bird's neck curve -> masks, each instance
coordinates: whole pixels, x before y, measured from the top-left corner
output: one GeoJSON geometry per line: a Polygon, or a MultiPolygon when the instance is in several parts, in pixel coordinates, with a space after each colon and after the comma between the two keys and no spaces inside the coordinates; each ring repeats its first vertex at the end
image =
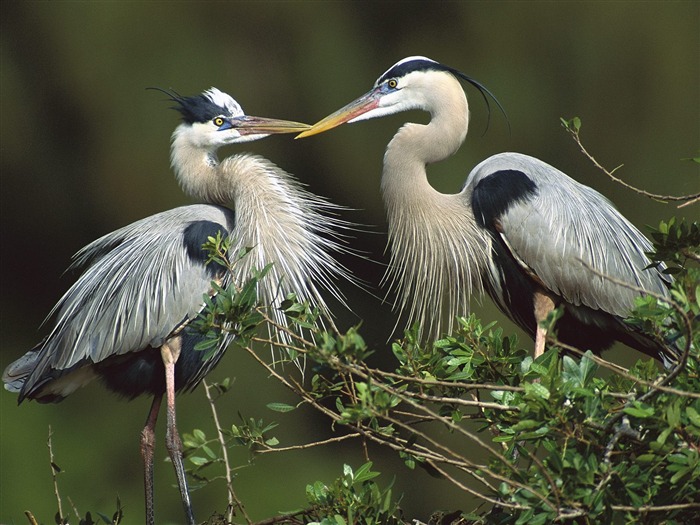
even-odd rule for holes
{"type": "MultiPolygon", "coordinates": [[[[235,244],[230,253],[236,256],[242,248],[252,248],[251,252],[235,265],[237,276],[241,281],[248,278],[251,269],[261,269],[270,263],[274,263],[259,290],[261,302],[271,305],[277,296],[295,292],[302,301],[308,300],[327,314],[327,308],[320,289],[325,288],[340,301],[345,302],[334,283],[336,277],[351,278],[329,253],[344,250],[336,240],[324,236],[336,228],[348,228],[344,222],[323,212],[333,212],[337,207],[306,191],[286,172],[261,156],[249,154],[238,154],[219,160],[214,150],[206,150],[175,133],[171,157],[176,176],[184,191],[191,196],[204,202],[232,208],[235,213],[235,226],[228,234],[235,244]]],[[[274,313],[280,323],[284,322],[283,315],[274,313]]]]}
{"type": "MultiPolygon", "coordinates": [[[[177,179],[185,193],[198,200],[231,208],[236,211],[237,221],[251,225],[246,231],[253,232],[261,230],[261,225],[270,226],[269,231],[282,231],[290,226],[289,221],[299,216],[299,202],[305,202],[298,190],[298,186],[288,174],[263,157],[251,154],[238,154],[219,160],[215,149],[208,149],[193,143],[185,136],[179,136],[176,131],[171,152],[171,162],[177,179]],[[274,225],[269,223],[283,218],[286,224],[280,224],[278,230],[272,229],[274,225]]],[[[257,238],[248,240],[258,243],[262,240],[257,238]]]]}
{"type": "Polygon", "coordinates": [[[221,175],[221,165],[216,152],[216,148],[203,146],[193,141],[186,128],[178,127],[173,134],[171,148],[171,164],[178,182],[185,193],[195,199],[209,203],[224,205],[230,204],[234,197],[231,191],[226,191],[226,186],[221,175]]]}
{"type": "Polygon", "coordinates": [[[390,142],[385,153],[381,187],[388,218],[391,261],[385,278],[399,293],[398,308],[408,316],[409,325],[418,322],[424,335],[431,337],[451,328],[455,316],[468,314],[470,293],[482,290],[481,274],[487,260],[488,241],[476,224],[468,196],[463,192],[456,194],[443,194],[433,188],[427,179],[426,164],[443,160],[456,152],[466,137],[469,119],[467,100],[460,83],[450,75],[448,79],[429,86],[430,100],[422,105],[431,115],[431,121],[426,125],[414,123],[404,124],[390,142]]]}
{"type": "Polygon", "coordinates": [[[427,124],[408,123],[402,126],[389,143],[384,158],[384,166],[382,178],[382,192],[385,204],[389,210],[402,201],[422,201],[429,193],[439,200],[441,195],[427,181],[426,165],[443,160],[455,153],[465,140],[469,122],[469,111],[466,96],[459,82],[451,75],[445,73],[445,76],[427,86],[423,86],[424,91],[430,93],[430,97],[423,103],[421,108],[429,112],[432,120],[427,124]]]}

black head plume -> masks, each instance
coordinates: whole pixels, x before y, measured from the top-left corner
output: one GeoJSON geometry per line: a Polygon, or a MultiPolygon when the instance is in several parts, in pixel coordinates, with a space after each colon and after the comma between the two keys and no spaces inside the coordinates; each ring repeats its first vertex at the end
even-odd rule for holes
{"type": "Polygon", "coordinates": [[[201,123],[207,122],[218,116],[225,116],[229,117],[242,116],[243,112],[239,104],[231,97],[216,88],[211,88],[201,94],[188,97],[181,96],[173,90],[167,90],[155,87],[148,88],[166,94],[171,101],[178,105],[170,107],[180,113],[184,122],[188,124],[201,123]]]}

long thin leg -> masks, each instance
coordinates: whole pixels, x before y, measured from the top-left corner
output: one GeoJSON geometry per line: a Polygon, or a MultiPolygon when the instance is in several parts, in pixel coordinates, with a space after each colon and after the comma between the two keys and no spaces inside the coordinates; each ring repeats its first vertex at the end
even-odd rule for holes
{"type": "Polygon", "coordinates": [[[146,525],[155,525],[154,514],[154,495],[153,486],[154,464],[155,434],[155,427],[162,399],[162,395],[156,395],[153,400],[146,422],[141,434],[141,453],[144,465],[144,480],[145,494],[146,516],[146,525]]]}
{"type": "Polygon", "coordinates": [[[195,520],[191,506],[182,454],[183,446],[177,429],[175,403],[175,365],[180,353],[180,338],[174,338],[161,347],[161,356],[165,366],[167,415],[166,446],[174,466],[188,525],[195,525],[195,520]]]}
{"type": "Polygon", "coordinates": [[[546,330],[540,326],[540,322],[545,320],[549,314],[555,309],[555,303],[549,295],[541,292],[535,292],[534,297],[534,304],[533,304],[536,323],[537,323],[536,330],[534,359],[536,359],[543,354],[545,350],[546,334],[547,334],[546,330]]]}

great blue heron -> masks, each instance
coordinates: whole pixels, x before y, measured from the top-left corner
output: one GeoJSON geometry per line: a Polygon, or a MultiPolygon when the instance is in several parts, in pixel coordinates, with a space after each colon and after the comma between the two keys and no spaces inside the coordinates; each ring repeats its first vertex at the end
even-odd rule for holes
{"type": "Polygon", "coordinates": [[[259,283],[259,300],[268,304],[292,291],[328,313],[320,288],[342,300],[334,280],[350,276],[328,253],[340,248],[333,229],[347,225],[324,212],[338,208],[301,188],[291,176],[264,158],[246,153],[219,160],[216,151],[223,146],[262,138],[270,134],[296,132],[308,128],[305,124],[245,115],[237,101],[214,87],[197,96],[185,97],[168,93],[184,119],[172,135],[171,162],[178,180],[187,194],[208,203],[180,207],[145,218],[100,238],[78,251],[70,268],[84,268],[82,275],[50,312],[56,315],[56,325],[43,341],[4,370],[5,389],[19,393],[19,401],[32,398],[40,402],[57,402],[94,378],[101,378],[109,389],[128,398],[150,393],[154,398],[140,440],[145,469],[146,522],[153,525],[153,458],[156,421],[164,392],[167,400],[167,447],[175,469],[188,524],[194,524],[175,416],[175,392],[192,390],[220,360],[229,341],[226,337],[211,357],[193,349],[202,336],[182,328],[203,309],[203,294],[212,293],[212,280],[224,285],[248,279],[251,269],[273,263],[270,273],[259,283]],[[233,265],[233,275],[220,265],[208,264],[202,244],[220,231],[232,239],[229,255],[232,259],[245,247],[253,250],[233,265]]]}
{"type": "Polygon", "coordinates": [[[668,280],[657,267],[645,270],[650,261],[644,253],[652,248],[648,240],[600,194],[536,158],[516,153],[502,153],[490,157],[473,168],[459,194],[441,194],[427,180],[426,165],[442,160],[456,152],[466,138],[469,120],[468,101],[458,79],[463,79],[476,87],[484,97],[492,94],[479,83],[456,70],[424,57],[414,56],[399,61],[380,76],[369,92],[314,125],[299,137],[322,132],[346,122],[357,122],[417,108],[431,113],[429,124],[405,123],[386,147],[381,187],[388,217],[391,260],[385,279],[398,288],[400,312],[407,311],[410,324],[416,321],[430,334],[439,335],[446,320],[448,331],[456,315],[467,313],[471,291],[485,289],[501,310],[535,339],[535,356],[543,354],[546,333],[539,325],[557,305],[565,310],[557,324],[559,340],[577,347],[601,351],[617,340],[670,364],[675,352],[625,323],[640,292],[609,281],[601,274],[666,297],[668,280]]]}

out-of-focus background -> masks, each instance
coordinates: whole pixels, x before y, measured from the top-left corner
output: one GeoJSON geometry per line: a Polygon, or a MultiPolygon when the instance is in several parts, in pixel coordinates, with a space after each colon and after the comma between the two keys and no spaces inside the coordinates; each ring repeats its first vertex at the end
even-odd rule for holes
{"type": "MultiPolygon", "coordinates": [[[[179,190],[169,166],[169,137],[179,120],[161,94],[144,89],[153,85],[190,95],[214,85],[234,96],[249,114],[314,122],[369,89],[377,77],[398,59],[422,54],[459,69],[486,85],[506,108],[513,132],[499,113],[494,111],[486,134],[486,109],[477,92],[467,86],[473,117],[472,130],[463,149],[448,161],[430,167],[431,182],[443,192],[457,192],[472,166],[493,153],[510,150],[537,156],[610,197],[633,223],[643,229],[673,215],[698,216],[698,206],[681,211],[624,190],[594,169],[559,125],[559,117],[581,116],[583,141],[603,165],[625,165],[617,174],[632,184],[661,194],[687,194],[698,190],[698,167],[679,159],[697,155],[700,140],[700,2],[432,2],[428,3],[308,2],[142,2],[4,2],[1,8],[0,65],[1,244],[0,369],[29,349],[47,333],[41,322],[76,276],[62,273],[74,252],[97,237],[142,217],[190,202],[179,190]]],[[[0,391],[0,523],[26,523],[25,508],[47,524],[56,512],[46,442],[50,424],[65,506],[69,496],[78,509],[111,514],[118,494],[126,511],[125,524],[142,522],[143,504],[139,436],[150,402],[146,398],[125,404],[94,383],[57,405],[24,404],[17,408],[15,395],[0,391]]],[[[252,151],[262,154],[294,174],[313,191],[357,211],[345,213],[346,219],[370,225],[372,233],[359,235],[353,244],[383,262],[386,226],[378,188],[383,150],[397,127],[408,119],[427,120],[425,115],[414,113],[348,126],[301,141],[283,135],[222,152],[252,151]]],[[[235,488],[254,520],[304,505],[304,484],[338,477],[345,462],[357,467],[364,461],[360,446],[353,444],[258,457],[252,467],[239,470],[235,488]]],[[[231,393],[220,404],[224,423],[238,422],[238,413],[281,423],[276,434],[285,446],[331,435],[328,422],[309,412],[273,413],[264,406],[271,401],[296,402],[242,352],[230,351],[210,378],[235,377],[231,393]]],[[[395,492],[403,492],[406,516],[426,520],[434,509],[470,509],[473,501],[422,471],[410,472],[387,451],[372,451],[383,485],[396,476],[395,492]]],[[[363,320],[362,333],[392,367],[386,343],[395,321],[388,304],[351,287],[345,291],[357,315],[338,310],[338,323],[344,329],[363,320]]],[[[159,423],[156,482],[157,514],[159,523],[181,523],[182,511],[165,450],[163,421],[159,423]]],[[[185,432],[197,427],[213,435],[213,426],[201,388],[179,399],[179,428],[185,432]]],[[[225,508],[226,494],[221,484],[192,495],[199,520],[225,508]]],[[[378,285],[382,266],[348,258],[345,263],[372,285],[378,285]]],[[[511,326],[487,299],[473,308],[481,316],[511,326]]],[[[629,363],[639,356],[618,348],[609,357],[629,363]]],[[[244,450],[236,450],[232,459],[243,466],[248,458],[244,450]]]]}

